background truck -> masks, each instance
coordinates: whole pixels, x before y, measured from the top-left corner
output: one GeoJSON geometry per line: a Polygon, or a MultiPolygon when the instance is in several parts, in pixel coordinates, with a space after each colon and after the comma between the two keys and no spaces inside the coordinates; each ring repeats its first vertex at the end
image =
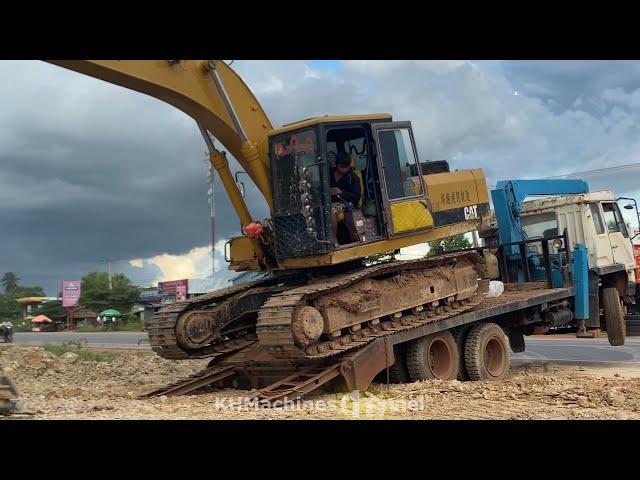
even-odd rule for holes
{"type": "MultiPolygon", "coordinates": [[[[490,222],[491,226],[479,232],[489,245],[499,242],[505,243],[536,238],[550,238],[566,230],[570,241],[570,250],[578,243],[584,245],[588,252],[588,267],[589,317],[583,322],[578,322],[577,337],[591,337],[598,334],[600,329],[607,330],[609,341],[618,345],[623,344],[626,331],[626,323],[622,317],[624,309],[634,310],[639,292],[637,287],[638,269],[637,257],[628,226],[624,221],[616,198],[611,191],[589,192],[588,185],[583,180],[511,180],[499,182],[491,193],[495,212],[490,222]],[[531,195],[544,195],[548,197],[527,201],[523,200],[531,195]]],[[[543,253],[539,250],[530,251],[527,262],[534,279],[539,279],[542,273],[538,266],[536,253],[543,253]]],[[[509,273],[520,281],[524,281],[524,268],[511,262],[509,273]]],[[[635,334],[635,319],[627,314],[626,321],[631,323],[635,334]]],[[[633,205],[627,204],[624,208],[634,208],[635,200],[624,198],[621,200],[632,201],[633,205]]],[[[514,247],[507,248],[507,257],[514,254],[514,247]]],[[[552,245],[552,253],[557,253],[552,245]]]]}

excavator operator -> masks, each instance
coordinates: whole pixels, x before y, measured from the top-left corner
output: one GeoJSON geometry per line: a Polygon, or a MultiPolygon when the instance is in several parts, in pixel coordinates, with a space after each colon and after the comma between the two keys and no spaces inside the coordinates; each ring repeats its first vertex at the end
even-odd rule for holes
{"type": "MultiPolygon", "coordinates": [[[[337,238],[338,216],[349,210],[353,210],[360,199],[361,193],[360,184],[358,179],[350,168],[351,160],[349,154],[343,151],[336,153],[336,166],[331,169],[330,178],[331,209],[332,217],[332,223],[334,238],[334,243],[336,247],[339,245],[337,238]]],[[[352,242],[358,241],[357,233],[349,231],[352,242]]],[[[344,215],[340,216],[344,219],[344,215]]]]}

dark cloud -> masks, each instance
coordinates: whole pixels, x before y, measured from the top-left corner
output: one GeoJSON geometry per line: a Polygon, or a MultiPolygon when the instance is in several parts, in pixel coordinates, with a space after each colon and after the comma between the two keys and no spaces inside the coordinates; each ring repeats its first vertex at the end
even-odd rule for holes
{"type": "MultiPolygon", "coordinates": [[[[4,135],[0,144],[0,200],[4,208],[0,220],[0,242],[5,245],[0,254],[0,270],[18,272],[24,282],[42,285],[51,296],[57,294],[61,278],[79,278],[94,269],[106,269],[105,258],[112,258],[114,270],[130,274],[133,280],[147,285],[159,275],[158,266],[150,265],[137,269],[128,265],[130,259],[151,257],[165,253],[177,255],[210,243],[211,232],[207,191],[205,146],[194,121],[172,107],[139,94],[89,79],[90,86],[82,76],[57,69],[64,80],[85,86],[97,94],[84,96],[87,102],[73,108],[67,104],[61,112],[60,90],[50,88],[50,104],[39,105],[47,123],[35,111],[29,116],[19,112],[10,93],[6,94],[7,109],[0,116],[0,125],[12,132],[11,136],[4,135]],[[124,115],[115,122],[116,112],[124,115]],[[70,118],[75,112],[82,120],[70,118]]],[[[216,184],[218,209],[217,226],[218,239],[239,234],[239,222],[229,212],[229,201],[218,178],[216,184]]],[[[25,101],[24,91],[31,85],[11,82],[19,100],[25,101]]],[[[249,188],[249,195],[254,206],[259,204],[255,190],[249,188]]],[[[21,75],[20,69],[13,73],[19,79],[21,75]]],[[[31,64],[25,64],[28,70],[35,67],[31,64]]]]}

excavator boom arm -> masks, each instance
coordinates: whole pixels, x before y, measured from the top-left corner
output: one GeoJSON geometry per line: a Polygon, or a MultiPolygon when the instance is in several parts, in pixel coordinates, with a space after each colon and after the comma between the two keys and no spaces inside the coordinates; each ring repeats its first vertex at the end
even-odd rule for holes
{"type": "MultiPolygon", "coordinates": [[[[268,154],[268,132],[273,129],[270,121],[252,92],[232,69],[222,61],[196,60],[48,60],[53,64],[146,94],[164,101],[185,112],[215,136],[238,161],[262,193],[271,209],[273,205],[268,154]]],[[[232,186],[225,182],[228,193],[232,186]]]]}

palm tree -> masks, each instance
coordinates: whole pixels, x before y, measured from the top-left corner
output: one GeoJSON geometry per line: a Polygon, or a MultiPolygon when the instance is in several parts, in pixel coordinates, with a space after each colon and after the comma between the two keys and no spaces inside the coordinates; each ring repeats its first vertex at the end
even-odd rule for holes
{"type": "Polygon", "coordinates": [[[13,291],[18,287],[18,283],[20,279],[15,273],[11,272],[6,272],[2,278],[1,282],[5,290],[5,293],[9,293],[13,291]]]}

